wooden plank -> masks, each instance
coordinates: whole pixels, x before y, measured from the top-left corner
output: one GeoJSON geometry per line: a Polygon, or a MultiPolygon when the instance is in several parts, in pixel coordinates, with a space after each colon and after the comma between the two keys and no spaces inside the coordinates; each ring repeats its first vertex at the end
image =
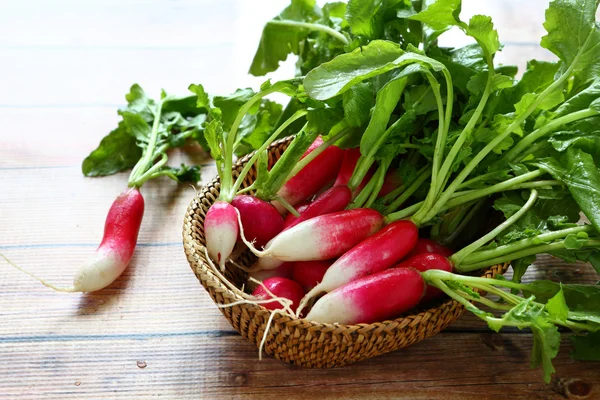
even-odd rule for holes
{"type": "Polygon", "coordinates": [[[372,398],[417,399],[462,399],[469,398],[506,399],[508,394],[514,399],[561,399],[561,387],[571,388],[570,397],[593,399],[600,395],[600,381],[597,366],[589,365],[585,367],[568,359],[566,346],[556,360],[557,376],[554,384],[544,385],[540,371],[529,369],[528,354],[532,338],[528,335],[457,334],[440,335],[406,349],[342,368],[326,370],[311,370],[294,367],[268,357],[258,362],[255,347],[230,332],[212,331],[186,331],[173,330],[163,335],[140,334],[136,335],[98,334],[94,332],[70,337],[56,335],[39,336],[34,340],[0,339],[0,397],[29,399],[114,398],[146,398],[158,396],[181,399],[196,398],[227,399],[278,399],[284,396],[296,399],[314,399],[316,392],[321,399],[362,399],[367,395],[372,398]]]}

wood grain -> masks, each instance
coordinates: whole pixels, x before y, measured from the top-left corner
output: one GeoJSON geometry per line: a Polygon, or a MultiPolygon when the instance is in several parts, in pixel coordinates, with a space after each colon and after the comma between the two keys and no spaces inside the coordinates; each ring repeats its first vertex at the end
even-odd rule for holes
{"type": "MultiPolygon", "coordinates": [[[[269,358],[259,362],[257,350],[232,329],[195,278],[184,257],[181,241],[182,216],[195,191],[189,186],[178,187],[167,179],[149,183],[143,190],[147,206],[135,257],[123,276],[106,290],[86,295],[55,293],[4,263],[0,263],[0,399],[57,399],[170,398],[277,399],[281,398],[508,399],[600,398],[600,364],[571,361],[567,336],[555,364],[557,371],[553,384],[544,384],[539,370],[529,369],[530,334],[513,330],[494,335],[475,317],[467,315],[437,336],[412,347],[337,370],[302,370],[269,358]]],[[[189,83],[202,82],[214,93],[226,93],[240,86],[256,86],[264,80],[245,75],[265,19],[286,6],[288,0],[192,0],[169,1],[65,0],[0,2],[0,253],[54,283],[68,285],[75,269],[94,249],[101,235],[106,211],[116,195],[126,186],[127,173],[99,179],[83,178],[79,163],[118,122],[117,112],[131,83],[138,82],[153,96],[162,88],[184,94],[189,83]]],[[[550,54],[538,46],[546,1],[469,1],[463,1],[464,19],[478,13],[491,14],[506,46],[496,61],[524,66],[527,58],[553,59],[550,54]]],[[[542,257],[526,278],[562,279],[571,282],[593,282],[597,277],[589,265],[570,265],[542,257]]],[[[189,148],[186,153],[174,152],[171,163],[185,159],[203,165],[203,181],[211,180],[216,171],[204,152],[189,148]]],[[[293,69],[292,61],[287,62],[279,76],[287,76],[293,69]]],[[[446,40],[457,44],[462,38],[450,32],[446,40]]]]}

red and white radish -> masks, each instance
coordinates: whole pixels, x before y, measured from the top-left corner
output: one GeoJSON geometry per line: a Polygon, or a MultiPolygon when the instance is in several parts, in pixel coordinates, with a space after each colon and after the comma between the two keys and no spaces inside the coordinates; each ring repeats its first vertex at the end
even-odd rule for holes
{"type": "MultiPolygon", "coordinates": [[[[359,148],[344,149],[344,155],[342,163],[334,185],[335,186],[347,186],[355,170],[358,161],[361,155],[359,148]]],[[[353,192],[353,196],[356,196],[366,185],[374,174],[374,168],[370,168],[366,175],[358,186],[353,192]]]]}
{"type": "MultiPolygon", "coordinates": [[[[277,195],[293,206],[306,200],[334,182],[339,171],[343,156],[344,151],[335,145],[331,145],[303,168],[294,176],[285,183],[279,191],[277,195]]],[[[303,158],[309,154],[323,143],[323,139],[319,136],[304,154],[303,158]]],[[[273,204],[281,213],[285,212],[285,208],[278,202],[274,200],[273,204]]]]}
{"type": "Polygon", "coordinates": [[[284,261],[300,261],[325,260],[338,257],[379,230],[383,224],[383,216],[374,209],[358,209],[348,210],[322,215],[302,222],[282,232],[270,241],[263,251],[256,250],[245,238],[242,231],[242,238],[248,247],[259,257],[267,256],[284,261]]]}
{"type": "Polygon", "coordinates": [[[425,282],[417,270],[410,268],[395,268],[376,273],[351,282],[328,293],[318,300],[307,315],[306,319],[314,322],[327,323],[351,324],[381,322],[399,315],[416,306],[422,298],[425,288],[425,282]]]}
{"type": "MultiPolygon", "coordinates": [[[[421,272],[434,269],[452,272],[453,268],[452,263],[444,256],[438,253],[422,253],[413,256],[403,261],[395,266],[397,268],[414,268],[421,272]]],[[[430,285],[427,285],[426,293],[422,300],[424,303],[438,297],[444,293],[441,290],[430,285]]]]}
{"type": "Polygon", "coordinates": [[[81,268],[75,274],[73,286],[64,288],[53,285],[14,264],[4,257],[6,261],[16,268],[40,281],[44,285],[56,290],[66,292],[92,292],[105,288],[117,279],[123,272],[131,260],[135,249],[144,211],[144,201],[143,197],[137,188],[130,188],[120,194],[115,200],[110,208],[105,221],[104,232],[102,240],[95,252],[81,268]]]}
{"type": "Polygon", "coordinates": [[[452,250],[430,239],[424,238],[419,238],[414,248],[407,257],[411,257],[419,254],[428,253],[434,253],[439,254],[445,257],[449,257],[453,254],[452,250]]]}
{"type": "Polygon", "coordinates": [[[239,232],[238,219],[238,210],[226,201],[217,201],[209,208],[204,221],[204,231],[206,239],[206,246],[211,257],[216,260],[222,270],[225,268],[225,264],[232,252],[237,240],[239,232]]]}
{"type": "MultiPolygon", "coordinates": [[[[259,300],[267,300],[273,297],[267,292],[269,291],[278,298],[285,298],[291,300],[292,304],[291,307],[293,312],[296,309],[305,292],[299,284],[287,278],[279,277],[274,277],[264,280],[251,294],[259,300]]],[[[270,310],[284,309],[282,304],[276,300],[269,302],[261,302],[261,305],[270,310]]]]}
{"type": "Polygon", "coordinates": [[[253,196],[247,195],[238,195],[232,200],[231,204],[239,211],[245,234],[247,239],[254,242],[256,246],[262,248],[275,236],[281,232],[283,228],[283,219],[281,215],[274,206],[270,203],[253,196]]]}
{"type": "Polygon", "coordinates": [[[298,217],[290,218],[288,223],[285,229],[288,229],[303,221],[322,215],[344,210],[350,202],[352,198],[352,194],[350,190],[347,186],[343,185],[341,186],[335,186],[329,189],[320,195],[311,203],[301,211],[299,209],[300,216],[298,217]]]}
{"type": "Polygon", "coordinates": [[[324,261],[299,261],[292,263],[286,263],[285,265],[292,264],[292,279],[300,284],[306,292],[311,290],[322,281],[323,277],[327,270],[332,264],[334,260],[326,260],[324,261]]]}
{"type": "Polygon", "coordinates": [[[350,282],[363,277],[389,268],[401,260],[412,250],[418,239],[418,229],[415,224],[407,220],[399,220],[388,225],[347,252],[331,265],[325,274],[321,282],[308,293],[302,303],[302,307],[313,297],[322,292],[329,292],[350,282]]]}

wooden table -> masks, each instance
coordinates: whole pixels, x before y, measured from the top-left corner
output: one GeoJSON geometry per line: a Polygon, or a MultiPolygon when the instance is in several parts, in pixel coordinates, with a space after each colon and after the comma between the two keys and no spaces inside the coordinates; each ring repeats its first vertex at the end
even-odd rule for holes
{"type": "MultiPolygon", "coordinates": [[[[147,208],[136,254],[124,276],[105,290],[86,295],[55,293],[4,263],[0,263],[0,399],[170,398],[253,398],[270,399],[289,398],[558,399],[566,395],[600,399],[600,364],[570,361],[568,339],[555,362],[557,373],[552,385],[544,385],[540,371],[529,369],[530,334],[516,331],[493,334],[477,319],[467,315],[441,334],[413,347],[337,370],[302,370],[269,358],[259,362],[256,348],[239,337],[213,304],[192,273],[183,254],[180,234],[184,212],[194,193],[189,186],[177,186],[167,179],[144,186],[147,208]]],[[[100,239],[107,208],[125,185],[127,173],[100,179],[85,179],[80,172],[80,162],[118,122],[117,112],[131,83],[138,82],[154,97],[161,87],[182,94],[191,82],[203,83],[211,93],[227,93],[239,86],[256,86],[263,80],[245,75],[264,22],[286,4],[285,0],[220,0],[182,1],[56,0],[50,4],[41,0],[0,3],[0,250],[18,264],[54,283],[68,285],[77,266],[92,252],[100,239]]],[[[552,59],[551,55],[538,47],[545,1],[483,1],[465,1],[464,14],[486,13],[493,15],[506,47],[496,60],[524,67],[526,58],[552,59]]],[[[596,278],[589,266],[566,265],[544,258],[527,276],[585,282],[596,278]]],[[[204,164],[203,181],[211,179],[216,173],[207,157],[196,153],[194,160],[204,164]]],[[[289,75],[294,65],[288,62],[279,77],[289,75]]]]}

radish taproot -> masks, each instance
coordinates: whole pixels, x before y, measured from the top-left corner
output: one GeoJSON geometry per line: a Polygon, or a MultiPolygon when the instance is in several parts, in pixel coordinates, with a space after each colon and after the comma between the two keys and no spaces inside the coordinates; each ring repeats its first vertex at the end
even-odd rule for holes
{"type": "Polygon", "coordinates": [[[353,324],[380,322],[397,316],[409,310],[417,305],[423,296],[425,289],[425,282],[417,270],[410,268],[395,268],[376,273],[353,281],[330,292],[317,300],[305,318],[313,322],[326,323],[353,324]]]}
{"type": "Polygon", "coordinates": [[[344,254],[331,265],[325,274],[321,282],[310,291],[302,301],[300,309],[309,302],[311,298],[323,292],[329,292],[350,282],[368,275],[379,272],[391,267],[398,262],[412,250],[418,238],[418,228],[409,220],[400,220],[386,226],[378,232],[362,241],[344,254]]]}
{"type": "Polygon", "coordinates": [[[231,205],[239,211],[245,234],[247,239],[254,242],[256,246],[263,247],[275,236],[283,230],[283,219],[281,215],[274,206],[270,203],[253,196],[247,195],[238,195],[232,200],[231,205]]]}
{"type": "MultiPolygon", "coordinates": [[[[294,206],[306,200],[317,193],[325,187],[332,184],[335,180],[340,168],[344,153],[342,149],[334,145],[330,145],[321,153],[289,179],[278,192],[278,196],[292,206],[294,206]]],[[[324,143],[320,135],[305,153],[302,158],[306,157],[324,143]]],[[[272,202],[278,210],[283,213],[285,209],[279,201],[276,200],[272,202]]]]}
{"type": "Polygon", "coordinates": [[[243,230],[241,237],[253,253],[260,257],[266,256],[284,261],[300,261],[325,260],[338,257],[379,230],[383,224],[383,216],[375,210],[369,209],[353,209],[322,215],[302,222],[282,232],[270,241],[263,251],[258,250],[246,240],[243,230]]]}
{"type": "Polygon", "coordinates": [[[292,267],[292,279],[300,284],[306,292],[311,290],[322,281],[323,277],[327,270],[332,264],[334,260],[326,260],[322,261],[318,260],[316,261],[300,261],[283,264],[286,265],[290,264],[292,267]]]}
{"type": "MultiPolygon", "coordinates": [[[[282,277],[272,277],[263,281],[261,285],[257,286],[251,294],[259,300],[267,300],[273,297],[267,292],[269,291],[278,298],[285,298],[291,300],[292,303],[291,308],[295,311],[299,303],[305,292],[299,284],[290,279],[282,277]]],[[[283,309],[283,305],[276,300],[269,302],[261,302],[261,305],[270,310],[283,309]]]]}

